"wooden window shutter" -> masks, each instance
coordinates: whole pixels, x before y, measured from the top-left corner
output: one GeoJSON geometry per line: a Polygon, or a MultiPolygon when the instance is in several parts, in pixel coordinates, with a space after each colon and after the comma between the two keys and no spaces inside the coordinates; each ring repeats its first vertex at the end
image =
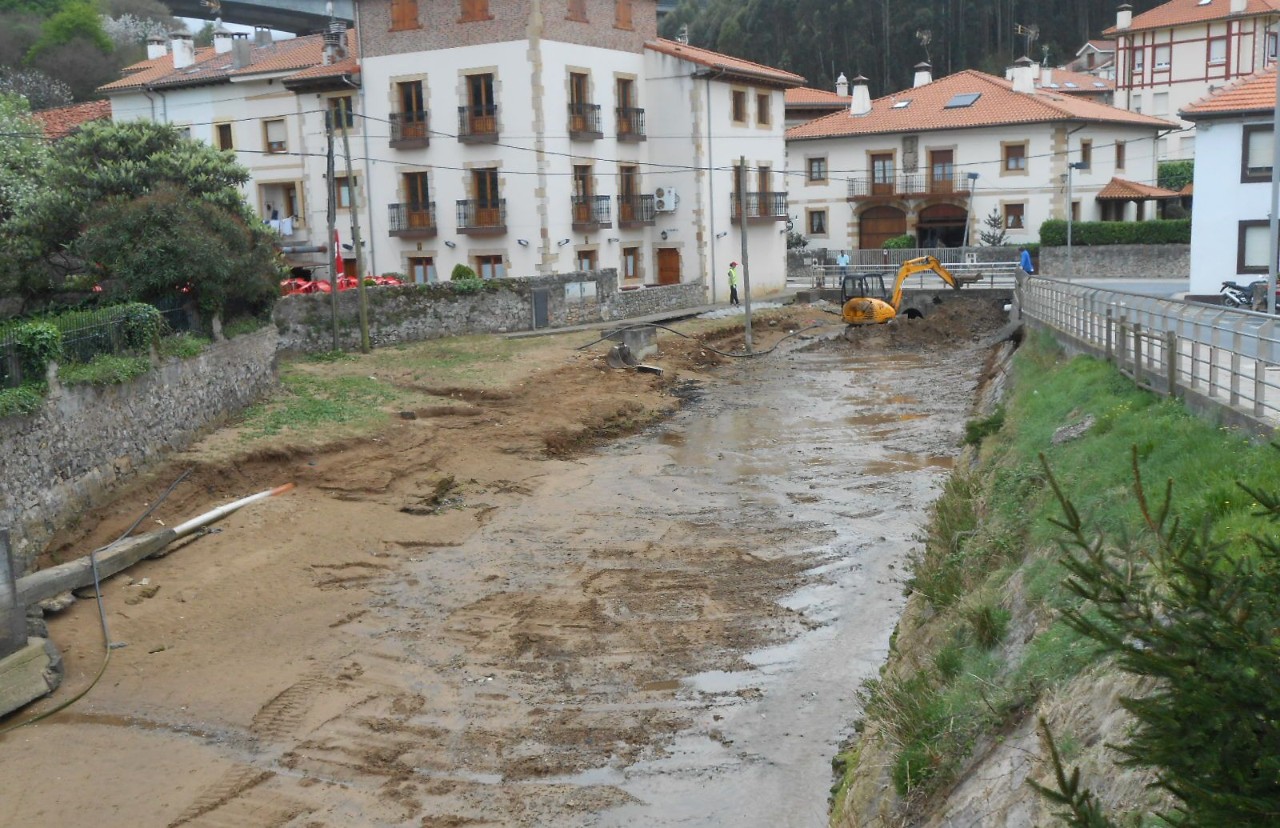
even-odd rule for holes
{"type": "Polygon", "coordinates": [[[615,27],[625,29],[633,29],[632,12],[632,4],[631,0],[616,0],[615,13],[615,27]]]}

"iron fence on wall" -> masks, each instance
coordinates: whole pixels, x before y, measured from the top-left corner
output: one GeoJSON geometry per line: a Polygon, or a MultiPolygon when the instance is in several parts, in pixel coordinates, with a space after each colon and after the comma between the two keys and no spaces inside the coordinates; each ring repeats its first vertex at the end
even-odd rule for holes
{"type": "Polygon", "coordinates": [[[1140,385],[1160,393],[1182,397],[1191,396],[1229,411],[1267,430],[1280,424],[1280,319],[1249,311],[1106,290],[1043,277],[1020,278],[1017,303],[1023,316],[1044,325],[1084,349],[1111,361],[1140,385]]]}

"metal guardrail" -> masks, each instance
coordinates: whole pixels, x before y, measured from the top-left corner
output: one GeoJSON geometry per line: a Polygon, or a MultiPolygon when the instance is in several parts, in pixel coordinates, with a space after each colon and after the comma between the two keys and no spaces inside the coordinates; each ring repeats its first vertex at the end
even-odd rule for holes
{"type": "Polygon", "coordinates": [[[1265,427],[1280,425],[1280,321],[1276,317],[1249,311],[1106,290],[1033,275],[1021,279],[1016,301],[1022,315],[1054,330],[1058,334],[1114,363],[1141,386],[1172,396],[1194,395],[1235,412],[1265,427]]]}
{"type": "MultiPolygon", "coordinates": [[[[1017,263],[989,262],[985,263],[965,263],[945,265],[950,273],[963,284],[992,288],[1012,289],[1015,285],[1017,277],[1021,272],[1017,263]]],[[[807,280],[790,279],[790,286],[834,287],[838,288],[845,273],[863,274],[868,273],[883,273],[891,280],[897,273],[897,265],[883,266],[859,264],[850,264],[849,266],[829,265],[811,265],[807,280]]],[[[904,287],[931,288],[941,284],[940,279],[928,272],[922,272],[909,277],[904,283],[904,287]]]]}

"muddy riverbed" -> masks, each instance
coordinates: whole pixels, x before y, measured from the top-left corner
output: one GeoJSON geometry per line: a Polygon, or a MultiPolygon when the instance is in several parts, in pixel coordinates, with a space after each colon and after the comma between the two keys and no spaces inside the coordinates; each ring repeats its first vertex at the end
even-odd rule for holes
{"type": "MultiPolygon", "coordinates": [[[[857,712],[856,687],[881,664],[900,608],[908,555],[955,454],[984,358],[978,341],[1003,321],[992,312],[840,337],[835,328],[788,340],[770,357],[724,364],[707,381],[660,389],[685,405],[662,424],[588,453],[554,461],[517,438],[511,395],[473,395],[466,415],[408,420],[376,440],[316,454],[257,458],[224,480],[209,475],[174,511],[286,473],[299,481],[298,493],[251,507],[168,557],[146,563],[106,586],[112,640],[119,643],[102,681],[74,707],[0,740],[0,766],[6,778],[0,823],[18,825],[380,826],[579,825],[824,825],[831,758],[857,712]]],[[[51,620],[51,634],[67,658],[67,696],[90,681],[103,659],[95,607],[84,600],[51,620]]],[[[647,399],[657,388],[575,363],[544,374],[548,396],[570,368],[583,372],[581,408],[606,395],[647,399]]]]}

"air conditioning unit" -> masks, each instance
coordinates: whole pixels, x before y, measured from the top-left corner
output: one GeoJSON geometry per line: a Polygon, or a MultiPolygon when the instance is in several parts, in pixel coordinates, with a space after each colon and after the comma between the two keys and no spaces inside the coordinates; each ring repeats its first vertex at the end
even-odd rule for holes
{"type": "Polygon", "coordinates": [[[655,211],[660,212],[672,212],[676,210],[679,199],[677,194],[673,187],[658,187],[655,191],[654,195],[655,199],[655,211]]]}

